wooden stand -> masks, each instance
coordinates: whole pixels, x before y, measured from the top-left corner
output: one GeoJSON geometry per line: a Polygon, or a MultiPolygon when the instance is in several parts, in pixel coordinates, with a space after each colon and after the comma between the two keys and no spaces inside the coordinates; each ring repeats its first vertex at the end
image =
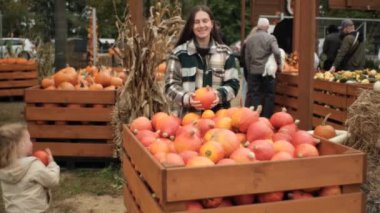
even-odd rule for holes
{"type": "MultiPolygon", "coordinates": [[[[345,129],[345,123],[347,116],[348,109],[358,96],[361,89],[369,89],[374,86],[371,84],[352,84],[331,82],[322,80],[316,80],[313,81],[312,104],[312,113],[310,116],[312,119],[312,126],[314,127],[322,123],[322,121],[327,114],[331,113],[331,115],[327,121],[327,123],[333,126],[337,129],[345,129]]],[[[299,104],[299,92],[298,75],[290,74],[280,74],[277,79],[275,103],[276,103],[276,111],[280,111],[280,107],[286,107],[291,114],[298,119],[298,109],[305,106],[299,104]]]]}
{"type": "Polygon", "coordinates": [[[314,158],[295,159],[287,161],[267,162],[233,165],[221,165],[209,167],[190,168],[182,167],[165,167],[156,161],[143,145],[139,143],[125,124],[123,130],[123,144],[122,167],[126,183],[124,190],[125,207],[133,212],[180,212],[185,211],[185,201],[207,198],[281,191],[337,185],[343,185],[343,194],[329,197],[318,197],[307,199],[255,204],[203,210],[198,212],[231,212],[244,213],[248,212],[269,213],[302,213],[306,211],[312,213],[328,212],[341,213],[359,213],[364,211],[365,198],[359,187],[365,178],[365,153],[337,144],[326,141],[322,141],[319,145],[319,149],[322,156],[314,158]]]}
{"type": "Polygon", "coordinates": [[[24,89],[38,84],[38,79],[37,64],[0,64],[0,97],[17,96],[24,96],[24,89]]]}
{"type": "Polygon", "coordinates": [[[34,149],[43,149],[47,147],[51,149],[55,156],[68,157],[115,157],[115,153],[113,141],[113,131],[110,123],[111,119],[111,115],[115,101],[115,91],[108,91],[104,90],[100,91],[80,90],[71,91],[57,90],[44,90],[37,87],[33,87],[25,90],[25,103],[26,101],[25,116],[31,137],[34,142],[34,149]]]}

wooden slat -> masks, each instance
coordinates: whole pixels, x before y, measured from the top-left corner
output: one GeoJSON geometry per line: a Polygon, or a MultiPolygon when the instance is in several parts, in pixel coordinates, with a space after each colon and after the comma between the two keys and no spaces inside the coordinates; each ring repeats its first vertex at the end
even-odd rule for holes
{"type": "Polygon", "coordinates": [[[7,88],[24,87],[29,87],[34,86],[38,84],[38,80],[36,79],[29,79],[25,80],[14,80],[4,81],[0,81],[0,88],[7,88]]]}
{"type": "Polygon", "coordinates": [[[35,71],[23,71],[5,72],[0,72],[0,80],[3,79],[22,79],[35,78],[35,80],[38,76],[38,75],[37,71],[33,70],[35,71]]]}
{"type": "Polygon", "coordinates": [[[27,106],[25,110],[25,117],[27,121],[34,120],[57,121],[90,121],[107,122],[111,121],[112,108],[72,108],[58,107],[54,108],[38,107],[27,106]]]}
{"type": "Polygon", "coordinates": [[[21,89],[0,89],[0,96],[22,96],[24,95],[24,91],[25,89],[23,88],[19,88],[21,89]]]}
{"type": "Polygon", "coordinates": [[[347,94],[347,84],[333,82],[321,80],[316,79],[314,80],[314,84],[313,88],[316,90],[320,90],[327,91],[334,93],[337,93],[345,95],[347,94]]]}
{"type": "Polygon", "coordinates": [[[298,100],[294,98],[290,98],[285,96],[277,96],[276,94],[275,99],[275,103],[278,105],[286,107],[291,107],[297,109],[298,109],[298,100]]]}
{"type": "Polygon", "coordinates": [[[298,85],[298,74],[281,73],[277,76],[277,82],[285,82],[289,84],[298,85]]]}
{"type": "Polygon", "coordinates": [[[0,64],[0,71],[7,71],[24,70],[37,70],[37,64],[0,64]]]}
{"type": "Polygon", "coordinates": [[[310,188],[329,185],[341,185],[359,183],[364,182],[363,165],[363,156],[359,154],[340,154],[342,155],[321,156],[317,158],[313,158],[297,159],[289,161],[269,162],[261,162],[249,164],[218,166],[203,168],[167,168],[167,201],[171,202],[173,201],[188,200],[211,197],[229,196],[239,194],[244,194],[270,192],[274,190],[279,191],[284,191],[294,189],[310,188]],[[224,174],[234,174],[232,175],[222,175],[224,174]]]}
{"type": "Polygon", "coordinates": [[[87,143],[73,143],[51,142],[34,142],[33,145],[34,150],[38,150],[48,148],[50,148],[54,156],[60,156],[64,157],[68,156],[73,157],[114,157],[114,145],[112,144],[87,143]]]}
{"type": "Polygon", "coordinates": [[[298,97],[298,93],[299,91],[297,87],[286,85],[280,85],[280,84],[276,86],[276,93],[281,94],[288,95],[296,97],[298,97]]]}
{"type": "Polygon", "coordinates": [[[114,91],[109,91],[105,90],[95,91],[87,90],[89,91],[81,90],[70,91],[58,90],[44,90],[37,87],[29,88],[25,91],[25,102],[28,103],[68,103],[91,104],[114,104],[116,99],[115,100],[116,92],[114,91]]]}
{"type": "Polygon", "coordinates": [[[278,202],[257,204],[249,205],[244,205],[233,207],[228,207],[212,209],[196,211],[202,213],[246,213],[250,212],[259,213],[306,213],[304,212],[313,213],[364,213],[363,205],[364,201],[364,194],[360,192],[355,193],[349,193],[336,196],[320,197],[309,199],[290,200],[278,202]]]}
{"type": "Polygon", "coordinates": [[[135,213],[139,212],[139,210],[133,198],[133,197],[129,191],[129,189],[124,184],[123,189],[123,194],[124,200],[124,204],[127,210],[127,212],[131,212],[132,213],[137,212],[135,213]]]}
{"type": "Polygon", "coordinates": [[[29,122],[28,129],[32,138],[47,138],[55,139],[53,138],[66,139],[113,139],[113,131],[111,126],[100,126],[78,125],[37,125],[29,122]]]}
{"type": "Polygon", "coordinates": [[[129,160],[125,155],[122,155],[122,162],[123,174],[127,180],[129,189],[131,190],[135,198],[135,201],[140,207],[143,212],[152,212],[157,213],[162,212],[162,211],[158,204],[154,199],[152,196],[151,192],[149,192],[147,188],[136,173],[136,172],[133,168],[130,161],[129,160]]]}
{"type": "Polygon", "coordinates": [[[325,104],[340,108],[346,108],[346,97],[338,96],[329,94],[325,94],[320,92],[315,91],[311,94],[313,94],[313,100],[319,102],[321,102],[325,104]]]}
{"type": "Polygon", "coordinates": [[[325,116],[330,113],[329,119],[335,120],[341,122],[345,122],[347,118],[347,112],[345,111],[338,111],[334,109],[328,108],[317,104],[313,104],[313,114],[316,114],[324,117],[325,116]]]}
{"type": "Polygon", "coordinates": [[[158,163],[146,149],[142,144],[138,142],[136,137],[134,136],[126,125],[123,125],[123,146],[126,153],[130,156],[134,163],[142,174],[144,178],[149,184],[152,189],[161,200],[164,200],[164,191],[163,187],[165,187],[163,179],[165,178],[164,173],[164,169],[162,165],[158,163]]]}
{"type": "MultiPolygon", "coordinates": [[[[340,123],[342,124],[331,122],[329,120],[325,123],[332,126],[336,129],[340,130],[344,130],[346,129],[344,125],[344,123],[340,123]]],[[[319,125],[323,122],[323,118],[312,117],[312,121],[313,127],[315,127],[319,125]]]]}

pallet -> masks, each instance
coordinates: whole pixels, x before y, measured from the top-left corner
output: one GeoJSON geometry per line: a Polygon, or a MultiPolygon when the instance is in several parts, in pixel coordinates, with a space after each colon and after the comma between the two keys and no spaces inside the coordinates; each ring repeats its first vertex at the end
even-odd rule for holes
{"type": "Polygon", "coordinates": [[[24,96],[24,90],[29,87],[34,86],[38,84],[38,77],[37,64],[0,64],[0,97],[24,96]]]}
{"type": "Polygon", "coordinates": [[[43,149],[49,147],[56,156],[63,157],[116,157],[113,141],[113,132],[111,124],[111,115],[115,101],[116,92],[103,90],[101,91],[88,91],[77,90],[73,91],[57,90],[43,90],[37,86],[25,90],[25,118],[27,122],[29,131],[34,144],[34,149],[43,149]]]}
{"type": "MultiPolygon", "coordinates": [[[[312,97],[313,101],[312,108],[312,114],[311,116],[313,128],[322,123],[325,116],[330,113],[331,114],[327,121],[327,124],[331,125],[336,129],[343,130],[346,128],[345,123],[347,116],[348,109],[358,96],[361,89],[365,89],[372,88],[373,84],[353,84],[339,83],[315,79],[313,82],[313,88],[312,97]]],[[[282,107],[286,107],[289,113],[297,118],[297,111],[300,107],[304,107],[300,102],[299,104],[298,96],[300,89],[298,86],[298,75],[294,74],[285,74],[283,73],[278,76],[277,80],[275,100],[275,111],[280,111],[282,107]]]]}
{"type": "Polygon", "coordinates": [[[365,154],[351,148],[323,140],[319,145],[319,149],[322,156],[315,158],[296,159],[287,161],[267,162],[259,162],[250,164],[228,165],[218,165],[210,167],[189,168],[181,167],[165,167],[157,162],[142,144],[138,141],[125,124],[123,130],[123,141],[122,168],[126,183],[124,187],[124,198],[127,209],[139,209],[135,212],[184,212],[186,201],[217,197],[225,197],[237,195],[250,194],[320,187],[332,185],[341,185],[344,192],[340,195],[325,197],[318,197],[300,200],[289,200],[278,202],[246,205],[203,210],[198,212],[216,213],[231,212],[243,213],[247,212],[270,213],[302,213],[306,211],[312,213],[330,212],[339,213],[357,213],[364,212],[365,197],[359,188],[365,179],[365,154]]]}

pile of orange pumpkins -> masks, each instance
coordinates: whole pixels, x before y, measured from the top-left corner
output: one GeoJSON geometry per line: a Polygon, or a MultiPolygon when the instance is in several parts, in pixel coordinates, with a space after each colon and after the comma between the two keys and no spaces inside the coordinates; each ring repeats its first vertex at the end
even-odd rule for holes
{"type": "Polygon", "coordinates": [[[11,58],[0,58],[0,64],[20,64],[31,65],[36,64],[36,61],[33,59],[28,59],[30,60],[23,58],[15,58],[9,57],[11,58]]]}
{"type": "MultiPolygon", "coordinates": [[[[205,110],[202,114],[188,113],[182,118],[162,112],[155,113],[150,119],[146,117],[139,117],[133,120],[129,125],[130,130],[134,133],[139,142],[153,155],[156,160],[166,166],[201,167],[219,165],[247,163],[255,163],[263,161],[274,161],[289,160],[297,158],[319,157],[319,152],[316,145],[319,141],[306,131],[298,129],[297,122],[286,110],[274,113],[269,119],[260,116],[261,107],[256,109],[241,107],[234,107],[227,109],[222,109],[216,112],[205,110]]],[[[270,202],[288,199],[301,199],[316,196],[327,196],[341,193],[341,186],[327,186],[323,188],[300,190],[289,192],[277,192],[236,196],[231,198],[214,198],[188,202],[188,210],[248,204],[258,202],[270,202]]]]}
{"type": "Polygon", "coordinates": [[[60,70],[53,75],[42,79],[41,84],[41,88],[48,90],[56,90],[54,89],[63,90],[114,90],[122,86],[124,81],[125,81],[126,75],[123,69],[114,69],[110,67],[103,67],[99,68],[94,66],[88,66],[83,69],[76,70],[72,67],[67,67],[60,70]]]}

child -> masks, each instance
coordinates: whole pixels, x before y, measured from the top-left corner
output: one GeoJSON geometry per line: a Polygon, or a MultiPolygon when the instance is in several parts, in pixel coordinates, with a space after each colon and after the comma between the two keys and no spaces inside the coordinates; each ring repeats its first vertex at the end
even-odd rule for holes
{"type": "Polygon", "coordinates": [[[32,213],[46,212],[51,204],[51,199],[50,188],[59,184],[60,167],[54,162],[50,149],[46,149],[49,160],[48,166],[46,166],[39,160],[35,157],[31,156],[33,147],[29,133],[24,125],[18,124],[8,124],[6,125],[0,126],[0,180],[5,208],[6,212],[13,213],[27,212],[32,213]]]}

